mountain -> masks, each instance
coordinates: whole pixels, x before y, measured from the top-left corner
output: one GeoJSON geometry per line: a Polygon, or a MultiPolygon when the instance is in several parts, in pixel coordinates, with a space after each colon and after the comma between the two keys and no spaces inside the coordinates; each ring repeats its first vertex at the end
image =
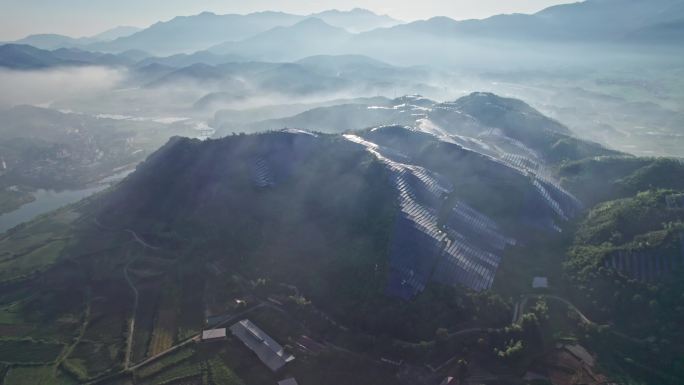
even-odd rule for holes
{"type": "Polygon", "coordinates": [[[427,134],[395,125],[339,136],[292,131],[232,136],[208,142],[175,137],[139,166],[135,172],[109,191],[9,232],[0,239],[0,250],[18,256],[0,261],[0,278],[9,300],[22,304],[13,310],[13,326],[6,335],[22,339],[20,349],[31,348],[32,356],[14,355],[9,361],[40,358],[50,363],[59,353],[59,343],[29,339],[40,320],[64,318],[68,314],[85,316],[89,323],[48,324],[39,330],[59,342],[81,329],[88,338],[77,341],[63,369],[45,371],[49,377],[68,372],[83,382],[134,378],[145,384],[161,383],[163,378],[194,379],[209,365],[213,378],[244,378],[257,385],[273,383],[273,379],[234,337],[217,344],[197,344],[192,339],[204,328],[233,322],[233,314],[252,319],[281,341],[300,338],[326,353],[323,361],[306,352],[285,370],[301,379],[312,373],[327,373],[332,362],[346,374],[320,377],[325,384],[396,383],[396,370],[375,361],[375,355],[394,354],[414,364],[425,362],[422,353],[443,363],[458,346],[479,347],[488,352],[511,336],[502,328],[510,322],[512,306],[486,290],[492,287],[506,249],[532,234],[553,232],[547,221],[560,220],[528,176],[499,162],[427,134]],[[474,328],[475,341],[444,341],[444,352],[435,341],[435,331],[455,322],[474,328]],[[344,336],[360,340],[341,350],[315,342],[344,336]],[[153,355],[187,339],[186,345],[168,353],[174,372],[153,355]],[[216,357],[242,357],[241,365],[220,366],[216,357]],[[141,366],[126,370],[124,362],[139,363],[151,357],[155,367],[141,366]],[[51,251],[39,260],[33,257],[40,242],[51,251]],[[169,342],[156,342],[155,330],[168,332],[169,342]],[[93,354],[105,340],[113,353],[93,354]],[[347,353],[359,349],[373,355],[372,359],[347,353]],[[299,324],[304,319],[316,326],[312,333],[299,324]],[[367,339],[380,349],[362,348],[367,339]],[[235,305],[235,298],[244,298],[245,305],[235,305]],[[29,232],[38,240],[26,243],[29,232]],[[354,370],[343,365],[352,358],[354,370]],[[511,227],[510,219],[525,218],[511,227]],[[44,302],[62,306],[37,306],[44,302]]]}
{"type": "Polygon", "coordinates": [[[41,34],[31,35],[12,43],[17,44],[30,45],[40,49],[51,50],[62,48],[74,48],[78,47],[83,48],[92,43],[114,40],[121,37],[127,36],[139,31],[140,29],[136,27],[121,26],[103,32],[93,36],[77,38],[56,34],[41,34]]]}
{"type": "MultiPolygon", "coordinates": [[[[160,64],[158,59],[145,60],[143,64],[149,61],[157,65],[137,65],[133,73],[143,68],[148,76],[145,83],[148,88],[174,87],[180,84],[195,87],[205,94],[195,103],[195,107],[209,111],[221,109],[235,109],[238,102],[254,100],[258,103],[264,103],[264,95],[268,95],[269,99],[287,101],[291,98],[310,98],[314,96],[328,100],[338,99],[340,93],[358,93],[376,95],[396,91],[397,87],[409,89],[419,89],[426,86],[422,83],[430,76],[424,69],[395,67],[366,57],[354,56],[334,57],[321,56],[306,58],[298,63],[279,63],[248,61],[235,61],[214,66],[199,63],[186,67],[178,68],[160,64]],[[155,69],[159,69],[158,76],[153,74],[155,69]]],[[[206,54],[219,59],[232,57],[222,55],[206,54]]],[[[184,61],[196,55],[179,57],[184,61]]],[[[161,63],[176,64],[162,59],[161,63]]]]}
{"type": "Polygon", "coordinates": [[[113,28],[95,35],[90,38],[97,41],[111,41],[120,38],[124,37],[129,36],[142,30],[141,28],[130,26],[120,26],[113,28]]]}
{"type": "MultiPolygon", "coordinates": [[[[225,128],[227,133],[231,126],[233,127],[245,125],[254,122],[260,122],[271,119],[274,120],[290,117],[316,108],[348,104],[379,105],[388,105],[390,100],[381,96],[377,97],[327,100],[310,103],[299,103],[268,105],[250,108],[232,109],[221,109],[216,112],[210,126],[217,128],[225,128]]],[[[286,125],[279,124],[279,129],[286,125]]]]}
{"type": "Polygon", "coordinates": [[[191,53],[224,43],[241,41],[277,27],[288,27],[310,18],[317,18],[333,26],[355,32],[394,25],[399,22],[387,16],[375,14],[369,11],[360,9],[356,9],[349,11],[328,11],[308,16],[293,15],[280,12],[261,12],[244,15],[229,14],[225,15],[217,15],[209,12],[205,12],[198,15],[177,17],[169,21],[157,23],[143,30],[128,36],[122,37],[111,42],[91,44],[88,48],[108,52],[119,52],[132,49],[142,50],[158,55],[172,55],[182,53],[191,53]]]}
{"type": "Polygon", "coordinates": [[[232,62],[243,62],[247,60],[241,56],[233,55],[220,55],[207,51],[199,51],[192,54],[179,54],[166,57],[148,57],[141,60],[135,66],[145,66],[151,64],[159,64],[172,67],[187,67],[196,64],[201,64],[212,65],[214,66],[232,62]]]}
{"type": "MultiPolygon", "coordinates": [[[[201,84],[200,90],[205,94],[195,103],[195,107],[213,113],[218,110],[228,109],[251,108],[255,103],[259,106],[282,103],[287,104],[299,103],[312,104],[324,102],[328,106],[330,101],[339,99],[340,94],[361,95],[380,95],[404,90],[429,89],[430,73],[424,68],[411,68],[395,67],[364,57],[321,57],[308,58],[296,63],[241,62],[228,63],[216,66],[208,66],[201,64],[175,70],[147,83],[151,87],[173,87],[176,82],[201,84]]],[[[255,120],[262,120],[266,116],[254,115],[255,120]]]]}
{"type": "MultiPolygon", "coordinates": [[[[401,125],[451,141],[512,163],[521,168],[534,170],[547,164],[554,164],[597,156],[620,155],[615,151],[609,150],[598,144],[579,139],[565,126],[547,117],[520,100],[501,97],[490,93],[472,93],[453,102],[440,103],[418,96],[407,96],[376,105],[362,104],[348,104],[319,107],[291,117],[268,120],[247,124],[242,128],[248,132],[289,128],[294,128],[332,133],[339,133],[382,125],[401,125]]],[[[231,121],[227,126],[234,127],[231,121]]]]}
{"type": "MultiPolygon", "coordinates": [[[[589,0],[586,1],[549,7],[535,14],[521,14],[499,15],[480,20],[470,20],[458,21],[445,17],[440,17],[374,30],[359,35],[357,41],[386,39],[393,42],[406,37],[416,38],[422,35],[454,40],[491,39],[503,42],[510,41],[532,42],[557,41],[574,41],[590,43],[623,41],[626,37],[639,31],[661,25],[667,25],[673,29],[684,17],[684,7],[680,0],[656,0],[652,2],[646,2],[635,0],[589,0]]],[[[672,39],[671,43],[678,43],[672,39]]]]}
{"type": "Polygon", "coordinates": [[[102,65],[109,66],[124,66],[131,65],[134,61],[124,55],[116,55],[91,52],[75,48],[60,48],[53,51],[43,50],[27,45],[7,44],[0,46],[0,67],[4,67],[14,69],[39,69],[62,66],[102,65]]]}
{"type": "Polygon", "coordinates": [[[410,37],[415,37],[421,35],[429,35],[437,37],[448,38],[456,33],[460,22],[444,16],[439,16],[424,20],[420,20],[386,28],[381,28],[363,33],[356,39],[362,41],[366,39],[375,39],[388,38],[392,39],[410,37]]]}
{"type": "Polygon", "coordinates": [[[127,66],[132,64],[134,60],[127,56],[127,55],[131,55],[132,58],[138,57],[139,53],[128,52],[125,56],[124,54],[118,55],[87,51],[76,48],[60,48],[50,52],[56,57],[62,60],[78,63],[94,64],[108,66],[127,66]]]}
{"type": "Polygon", "coordinates": [[[28,45],[7,44],[0,46],[0,67],[15,69],[35,69],[46,68],[59,65],[73,65],[74,63],[60,58],[56,56],[49,51],[39,49],[28,45]]]}
{"type": "MultiPolygon", "coordinates": [[[[249,124],[243,129],[248,132],[254,132],[287,128],[294,128],[320,132],[335,133],[375,126],[399,124],[411,124],[411,119],[407,117],[399,118],[394,110],[390,108],[384,108],[384,105],[352,104],[340,104],[340,105],[320,107],[306,111],[291,117],[261,121],[249,124]],[[370,107],[381,107],[379,108],[368,108],[370,107]]],[[[234,127],[232,121],[227,127],[234,127]]]]}
{"type": "Polygon", "coordinates": [[[158,55],[171,55],[199,51],[223,42],[242,40],[275,27],[292,25],[302,20],[304,17],[276,12],[264,12],[245,15],[219,15],[206,12],[201,14],[192,16],[181,16],[165,22],[160,22],[130,36],[122,37],[110,42],[93,44],[88,48],[110,52],[119,52],[134,49],[145,51],[158,55]]]}
{"type": "MultiPolygon", "coordinates": [[[[95,41],[101,38],[109,38],[133,32],[130,28],[118,29],[103,36],[77,39],[59,35],[33,35],[18,42],[46,49],[77,48],[106,52],[145,51],[160,57],[208,50],[219,55],[235,55],[227,60],[238,60],[243,57],[251,60],[290,61],[316,55],[369,55],[396,63],[426,64],[425,60],[446,45],[452,48],[435,60],[475,66],[485,61],[496,67],[499,53],[506,51],[513,62],[530,62],[527,44],[544,44],[548,49],[555,50],[558,42],[586,43],[589,47],[602,43],[621,43],[617,47],[633,44],[649,45],[657,41],[659,46],[677,46],[681,39],[684,10],[680,0],[657,0],[647,3],[635,0],[590,0],[584,2],[554,6],[533,14],[498,15],[486,19],[458,21],[443,16],[404,24],[397,24],[382,16],[358,9],[347,12],[329,11],[306,17],[275,12],[264,12],[245,15],[218,15],[206,12],[198,15],[178,17],[112,41],[95,41]],[[353,24],[350,20],[371,23],[366,27],[353,24]],[[491,42],[483,45],[474,43],[483,39],[491,42]],[[380,27],[369,30],[374,22],[380,27]],[[366,30],[358,34],[350,31],[366,30]]],[[[219,64],[220,58],[210,57],[204,52],[192,58],[174,57],[170,61],[179,61],[172,66],[188,65],[204,60],[206,64],[219,64]]],[[[549,55],[538,58],[547,61],[561,60],[559,55],[549,55]]]]}
{"type": "Polygon", "coordinates": [[[342,78],[319,73],[297,64],[278,64],[250,62],[236,65],[224,65],[217,68],[222,74],[219,81],[222,85],[217,92],[208,94],[196,103],[196,107],[219,106],[223,104],[228,104],[232,101],[254,97],[267,93],[272,97],[308,97],[320,95],[332,94],[353,88],[354,80],[350,78],[342,78]]]}
{"type": "Polygon", "coordinates": [[[147,58],[153,56],[148,53],[144,51],[138,50],[130,50],[119,53],[117,56],[119,56],[127,59],[132,61],[133,63],[137,63],[147,58]]]}
{"type": "Polygon", "coordinates": [[[350,32],[357,33],[372,30],[378,28],[384,28],[403,23],[400,21],[392,18],[386,15],[379,15],[364,9],[356,8],[349,11],[330,10],[310,15],[311,17],[320,19],[331,25],[345,29],[350,32]]]}
{"type": "Polygon", "coordinates": [[[649,26],[676,21],[684,19],[684,3],[679,0],[656,0],[648,3],[636,0],[589,0],[584,2],[554,6],[541,11],[533,16],[556,30],[563,31],[566,36],[572,38],[597,38],[603,40],[618,40],[627,33],[649,26]],[[606,23],[606,19],[612,22],[606,23]]]}
{"type": "Polygon", "coordinates": [[[355,84],[350,78],[341,78],[312,71],[301,65],[288,63],[235,62],[214,66],[195,64],[181,69],[152,63],[133,72],[147,75],[139,77],[147,89],[176,89],[181,86],[198,92],[201,96],[195,101],[193,108],[212,113],[218,109],[231,108],[237,104],[246,103],[255,98],[258,104],[266,95],[273,100],[331,95],[351,88],[355,84]]]}
{"type": "Polygon", "coordinates": [[[664,158],[660,159],[627,157],[603,157],[594,159],[585,159],[567,163],[560,167],[558,174],[566,187],[573,191],[576,196],[591,205],[595,205],[607,201],[632,197],[641,192],[656,188],[671,190],[684,190],[684,185],[681,178],[673,177],[684,173],[684,164],[675,160],[664,158]]]}
{"type": "Polygon", "coordinates": [[[684,19],[668,22],[648,26],[629,33],[624,37],[623,41],[626,43],[634,43],[649,44],[657,46],[675,46],[684,39],[684,19]]]}
{"type": "Polygon", "coordinates": [[[211,47],[209,50],[216,53],[225,54],[229,53],[248,57],[255,60],[276,61],[291,61],[314,55],[336,53],[353,35],[341,28],[332,26],[317,18],[308,18],[289,27],[277,27],[244,40],[237,42],[228,42],[211,47]]]}
{"type": "Polygon", "coordinates": [[[15,41],[14,44],[25,45],[30,45],[39,49],[52,50],[60,48],[69,48],[78,47],[93,41],[87,38],[74,38],[62,35],[54,34],[38,34],[36,35],[31,35],[19,40],[15,41]]]}
{"type": "MultiPolygon", "coordinates": [[[[680,258],[684,194],[682,162],[629,157],[576,139],[562,124],[546,117],[522,101],[477,92],[444,104],[417,95],[366,101],[367,116],[360,101],[309,114],[314,119],[332,117],[405,119],[405,123],[358,128],[341,134],[324,134],[290,127],[284,130],[204,140],[174,137],[147,158],[125,179],[106,191],[0,234],[0,307],[4,313],[0,357],[11,364],[29,363],[52,383],[198,383],[202,381],[270,385],[286,374],[309,384],[395,384],[399,375],[425,379],[406,383],[439,384],[445,374],[432,375],[424,366],[453,362],[454,352],[492,372],[517,380],[531,370],[555,371],[561,361],[566,377],[604,369],[582,365],[555,343],[577,336],[569,351],[592,352],[590,360],[613,363],[610,370],[631,370],[632,362],[617,358],[630,355],[658,370],[659,383],[677,385],[683,311],[675,310],[681,300],[680,258]],[[298,357],[274,375],[232,335],[214,343],[200,343],[202,331],[232,325],[247,318],[298,357]],[[590,192],[607,184],[626,186],[624,199],[608,193],[605,205],[594,207],[590,192]],[[532,291],[530,282],[543,275],[553,286],[532,291]]],[[[83,167],[92,167],[92,158],[70,156],[77,151],[96,154],[101,136],[78,140],[116,122],[23,107],[3,115],[3,123],[27,116],[21,124],[10,123],[0,138],[46,140],[58,155],[39,165],[52,165],[65,155],[83,167]]],[[[121,149],[133,150],[130,135],[142,130],[128,125],[113,142],[118,145],[101,149],[105,160],[121,149]]],[[[259,72],[275,64],[233,63],[230,67],[259,72]]],[[[23,161],[11,160],[12,169],[42,159],[32,149],[23,161]]],[[[214,69],[197,66],[186,71],[205,73],[210,80],[214,69]]],[[[13,365],[6,377],[12,381],[23,372],[13,365]]],[[[648,379],[642,367],[628,378],[648,379]]]]}
{"type": "MultiPolygon", "coordinates": [[[[304,67],[311,71],[328,76],[349,79],[364,84],[369,88],[375,87],[379,90],[385,88],[389,89],[393,84],[395,92],[403,88],[414,91],[419,91],[432,76],[439,76],[440,71],[436,69],[429,70],[424,67],[409,67],[395,66],[368,56],[360,55],[317,55],[304,58],[295,62],[296,64],[304,67]]],[[[379,93],[388,91],[375,91],[379,93]]]]}

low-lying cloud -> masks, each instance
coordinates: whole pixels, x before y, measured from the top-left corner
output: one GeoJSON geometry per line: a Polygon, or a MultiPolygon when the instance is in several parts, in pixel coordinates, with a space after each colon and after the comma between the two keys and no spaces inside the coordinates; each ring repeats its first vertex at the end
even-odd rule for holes
{"type": "Polygon", "coordinates": [[[114,89],[125,77],[124,71],[105,67],[71,67],[43,70],[20,71],[12,70],[0,70],[0,83],[4,87],[0,95],[0,107],[10,107],[23,104],[40,105],[47,105],[56,100],[94,97],[103,92],[114,89]]]}

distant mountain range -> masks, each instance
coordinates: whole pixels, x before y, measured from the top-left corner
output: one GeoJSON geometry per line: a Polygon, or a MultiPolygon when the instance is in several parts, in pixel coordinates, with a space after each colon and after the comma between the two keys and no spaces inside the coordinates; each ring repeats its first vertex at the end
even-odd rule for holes
{"type": "Polygon", "coordinates": [[[136,52],[125,52],[117,55],[86,51],[75,48],[61,48],[51,51],[36,48],[30,45],[20,44],[8,44],[0,46],[0,67],[23,70],[32,69],[39,69],[62,66],[99,65],[129,65],[135,63],[136,52]]]}
{"type": "Polygon", "coordinates": [[[209,48],[210,51],[225,54],[229,53],[238,54],[260,60],[289,61],[299,59],[306,56],[305,52],[312,52],[316,54],[332,54],[339,53],[340,47],[346,45],[353,35],[342,28],[332,26],[317,18],[310,18],[288,27],[277,27],[242,41],[225,43],[209,48]]]}
{"type": "Polygon", "coordinates": [[[84,47],[88,45],[98,43],[110,41],[126,36],[131,35],[141,30],[140,28],[128,26],[119,26],[90,37],[75,38],[57,34],[42,34],[30,35],[13,43],[20,44],[31,45],[37,48],[52,50],[62,48],[69,48],[84,47]]]}
{"type": "Polygon", "coordinates": [[[560,5],[547,8],[535,14],[519,14],[499,15],[480,20],[470,20],[458,21],[445,17],[437,17],[373,31],[363,34],[359,39],[379,38],[390,39],[402,36],[423,34],[437,37],[459,39],[478,38],[549,40],[606,41],[623,41],[636,32],[652,26],[684,20],[684,3],[680,0],[655,0],[646,2],[637,0],[589,0],[581,2],[560,5]]]}
{"type": "Polygon", "coordinates": [[[362,31],[399,24],[400,22],[387,16],[377,15],[369,11],[358,9],[346,12],[338,11],[329,11],[307,16],[295,15],[278,12],[262,12],[245,15],[218,15],[207,12],[198,15],[178,17],[166,22],[157,23],[146,29],[130,36],[121,38],[108,43],[92,44],[91,49],[114,52],[123,50],[138,49],[161,55],[165,55],[194,52],[227,42],[238,42],[280,27],[289,27],[312,18],[315,18],[337,28],[352,31],[362,31]]]}
{"type": "Polygon", "coordinates": [[[310,17],[320,19],[333,26],[343,28],[352,33],[359,33],[372,30],[378,28],[384,28],[394,26],[403,22],[392,18],[386,15],[379,15],[367,10],[358,8],[348,11],[330,10],[310,15],[310,17]]]}
{"type": "Polygon", "coordinates": [[[680,0],[587,0],[587,1],[550,7],[535,14],[515,14],[494,16],[486,19],[459,21],[444,17],[405,23],[361,9],[346,11],[328,11],[305,16],[276,12],[263,12],[244,15],[218,15],[207,12],[198,15],[177,17],[165,22],[160,22],[140,31],[127,27],[121,27],[92,37],[76,39],[59,35],[33,35],[16,42],[46,49],[79,47],[83,49],[113,53],[136,50],[164,56],[207,50],[220,54],[230,53],[252,59],[267,60],[294,59],[321,54],[371,54],[379,51],[406,51],[439,42],[469,42],[482,39],[491,39],[500,42],[536,43],[551,42],[602,43],[680,45],[684,22],[684,3],[680,0]]]}

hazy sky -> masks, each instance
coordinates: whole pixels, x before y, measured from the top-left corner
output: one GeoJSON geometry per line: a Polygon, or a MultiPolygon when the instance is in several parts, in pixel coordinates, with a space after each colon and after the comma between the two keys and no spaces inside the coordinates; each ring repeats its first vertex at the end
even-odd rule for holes
{"type": "Polygon", "coordinates": [[[245,13],[264,10],[276,10],[293,13],[304,14],[334,8],[344,10],[359,7],[368,9],[404,20],[423,19],[439,15],[448,16],[456,19],[481,18],[496,14],[517,12],[526,13],[534,12],[554,4],[573,2],[573,0],[413,0],[409,1],[387,0],[318,0],[314,1],[300,0],[0,0],[0,40],[10,40],[36,33],[57,33],[75,36],[91,35],[118,25],[132,25],[144,27],[157,21],[169,19],[179,15],[188,15],[208,11],[222,14],[229,13],[245,13]]]}

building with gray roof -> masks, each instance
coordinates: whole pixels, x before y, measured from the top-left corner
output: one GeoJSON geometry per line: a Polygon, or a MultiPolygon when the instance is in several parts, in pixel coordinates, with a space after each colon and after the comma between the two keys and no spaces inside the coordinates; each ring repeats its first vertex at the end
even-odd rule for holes
{"type": "Polygon", "coordinates": [[[231,333],[240,340],[251,350],[258,356],[260,360],[274,372],[276,372],[286,365],[290,361],[294,360],[294,356],[286,353],[283,347],[250,321],[245,319],[237,323],[230,327],[231,333]]]}

